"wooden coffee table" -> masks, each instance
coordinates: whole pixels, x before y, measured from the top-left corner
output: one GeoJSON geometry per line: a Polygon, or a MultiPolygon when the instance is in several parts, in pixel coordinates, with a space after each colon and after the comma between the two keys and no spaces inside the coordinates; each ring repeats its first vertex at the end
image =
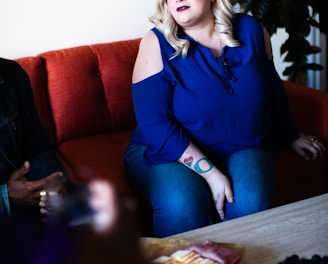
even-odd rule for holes
{"type": "Polygon", "coordinates": [[[287,257],[296,254],[301,257],[310,258],[315,254],[319,254],[321,256],[328,255],[328,193],[315,197],[271,209],[247,216],[221,223],[202,228],[168,237],[172,239],[211,240],[219,242],[236,243],[245,245],[241,263],[246,264],[276,264],[283,260],[287,257]]]}

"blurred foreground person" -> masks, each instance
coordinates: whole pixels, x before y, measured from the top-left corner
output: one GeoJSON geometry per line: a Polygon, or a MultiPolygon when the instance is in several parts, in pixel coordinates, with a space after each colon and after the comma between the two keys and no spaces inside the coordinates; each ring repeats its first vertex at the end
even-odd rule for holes
{"type": "Polygon", "coordinates": [[[47,219],[42,225],[34,223],[16,222],[8,222],[0,224],[0,247],[1,263],[20,264],[88,264],[92,263],[101,264],[115,263],[124,264],[147,264],[141,253],[139,242],[139,229],[136,216],[136,203],[132,200],[128,200],[119,198],[110,184],[104,180],[93,180],[88,185],[88,192],[82,191],[71,192],[64,195],[60,194],[48,194],[47,201],[49,209],[47,219]],[[26,236],[26,228],[35,234],[34,236],[26,236]]]}
{"type": "Polygon", "coordinates": [[[134,217],[133,204],[116,198],[116,194],[110,184],[105,181],[93,181],[88,186],[69,180],[62,164],[58,158],[50,141],[49,134],[43,126],[36,108],[29,79],[26,73],[17,62],[0,58],[0,217],[0,263],[9,264],[23,264],[106,263],[144,263],[138,249],[138,229],[134,217]]]}

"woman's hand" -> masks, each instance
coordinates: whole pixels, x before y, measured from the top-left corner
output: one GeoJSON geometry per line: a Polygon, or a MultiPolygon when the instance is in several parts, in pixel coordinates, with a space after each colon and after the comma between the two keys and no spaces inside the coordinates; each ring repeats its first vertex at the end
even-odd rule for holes
{"type": "Polygon", "coordinates": [[[314,160],[322,157],[323,153],[326,149],[323,143],[316,137],[308,135],[301,135],[299,138],[290,144],[291,149],[304,159],[307,160],[313,159],[314,160]]]}
{"type": "Polygon", "coordinates": [[[226,199],[229,203],[233,203],[234,201],[233,193],[230,182],[227,177],[223,174],[217,171],[215,172],[217,173],[211,173],[213,174],[206,176],[206,180],[210,187],[212,193],[216,208],[218,212],[221,219],[222,221],[225,217],[225,212],[224,207],[225,201],[226,199]]]}

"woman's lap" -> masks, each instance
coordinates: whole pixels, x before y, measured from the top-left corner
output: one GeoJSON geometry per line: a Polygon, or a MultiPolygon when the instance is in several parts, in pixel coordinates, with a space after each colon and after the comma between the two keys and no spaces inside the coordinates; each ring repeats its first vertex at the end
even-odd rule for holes
{"type": "Polygon", "coordinates": [[[223,171],[225,171],[230,177],[233,187],[235,202],[232,204],[227,203],[226,208],[226,220],[232,219],[267,209],[272,207],[274,191],[274,178],[276,165],[274,153],[270,151],[254,149],[250,149],[248,150],[240,151],[228,157],[224,163],[223,171]]]}
{"type": "Polygon", "coordinates": [[[141,156],[139,150],[133,154],[129,153],[126,157],[126,161],[129,179],[133,186],[152,203],[154,214],[153,218],[154,222],[154,235],[160,237],[185,231],[208,225],[211,223],[214,208],[213,207],[211,194],[205,180],[201,177],[180,163],[174,162],[165,164],[153,165],[144,165],[142,160],[138,158],[141,156]],[[135,155],[139,156],[134,159],[135,155]]]}
{"type": "MultiPolygon", "coordinates": [[[[145,165],[143,160],[145,147],[133,145],[129,147],[125,157],[125,166],[127,170],[128,178],[131,183],[141,195],[145,196],[151,203],[153,207],[154,213],[153,219],[154,223],[154,235],[160,237],[182,232],[211,224],[215,210],[213,204],[212,195],[206,181],[200,176],[178,162],[154,165],[145,165]]],[[[265,209],[270,206],[272,181],[263,177],[273,165],[267,165],[268,161],[273,157],[271,152],[249,150],[236,153],[228,158],[225,162],[221,164],[225,167],[220,168],[232,179],[235,198],[235,203],[231,204],[227,204],[226,211],[227,219],[230,219],[265,209]]]]}

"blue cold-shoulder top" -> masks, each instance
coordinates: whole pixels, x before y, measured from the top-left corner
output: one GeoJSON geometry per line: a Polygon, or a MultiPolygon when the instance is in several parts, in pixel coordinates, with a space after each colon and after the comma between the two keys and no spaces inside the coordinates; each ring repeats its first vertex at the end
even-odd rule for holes
{"type": "Polygon", "coordinates": [[[179,37],[188,39],[191,44],[186,57],[179,56],[172,58],[175,51],[158,29],[152,28],[159,41],[164,66],[162,71],[139,82],[132,84],[133,101],[137,122],[137,126],[132,135],[130,143],[144,145],[148,147],[144,157],[147,163],[155,164],[176,161],[184,152],[190,141],[196,144],[205,154],[215,158],[223,157],[240,150],[252,148],[273,149],[277,140],[287,143],[291,143],[298,138],[299,134],[293,122],[289,108],[287,96],[282,83],[274,67],[273,62],[268,60],[265,47],[263,28],[258,19],[245,14],[236,14],[233,19],[233,29],[234,37],[241,43],[239,47],[224,47],[220,57],[216,57],[210,49],[200,44],[181,31],[179,37]]]}

